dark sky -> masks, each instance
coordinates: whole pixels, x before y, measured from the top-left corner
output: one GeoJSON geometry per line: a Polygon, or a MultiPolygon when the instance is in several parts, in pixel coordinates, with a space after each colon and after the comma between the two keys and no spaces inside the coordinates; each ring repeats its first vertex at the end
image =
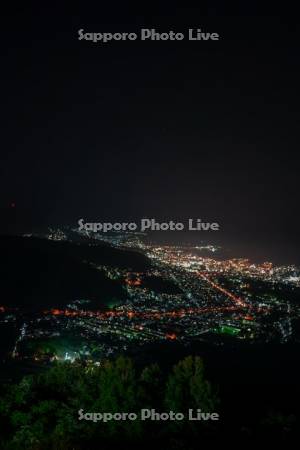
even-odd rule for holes
{"type": "Polygon", "coordinates": [[[1,152],[1,179],[0,196],[3,230],[61,223],[74,225],[81,216],[89,221],[139,220],[142,216],[168,220],[195,217],[220,223],[223,235],[264,239],[270,236],[279,241],[296,245],[299,227],[298,179],[299,173],[299,49],[297,18],[292,11],[262,10],[254,3],[227,8],[217,2],[197,8],[161,6],[149,8],[99,4],[95,9],[92,4],[51,2],[46,6],[35,2],[2,14],[2,102],[4,113],[1,152]],[[188,28],[201,28],[205,31],[219,33],[220,41],[209,42],[173,41],[130,41],[101,44],[78,40],[78,31],[81,27],[90,32],[139,32],[141,28],[153,28],[166,32],[170,30],[187,33],[188,28]]]}

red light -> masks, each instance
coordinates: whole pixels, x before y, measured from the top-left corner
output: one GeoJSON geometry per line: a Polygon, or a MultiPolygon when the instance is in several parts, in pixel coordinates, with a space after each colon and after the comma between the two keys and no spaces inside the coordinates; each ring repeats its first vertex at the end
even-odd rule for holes
{"type": "Polygon", "coordinates": [[[170,333],[166,334],[166,339],[171,340],[176,340],[177,338],[176,334],[174,333],[170,333]]]}

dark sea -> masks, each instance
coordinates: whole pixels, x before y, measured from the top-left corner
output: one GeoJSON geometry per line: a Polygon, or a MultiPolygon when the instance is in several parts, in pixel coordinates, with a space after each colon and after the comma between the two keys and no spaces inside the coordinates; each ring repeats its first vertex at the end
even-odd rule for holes
{"type": "Polygon", "coordinates": [[[212,232],[196,231],[190,232],[181,231],[173,232],[153,232],[149,234],[149,240],[156,243],[168,245],[188,245],[192,246],[205,245],[215,245],[221,248],[215,253],[208,252],[206,256],[212,256],[217,259],[246,258],[255,263],[259,263],[267,261],[273,262],[276,265],[288,265],[292,264],[300,266],[300,236],[293,235],[289,236],[277,234],[259,233],[228,234],[221,231],[212,232]]]}

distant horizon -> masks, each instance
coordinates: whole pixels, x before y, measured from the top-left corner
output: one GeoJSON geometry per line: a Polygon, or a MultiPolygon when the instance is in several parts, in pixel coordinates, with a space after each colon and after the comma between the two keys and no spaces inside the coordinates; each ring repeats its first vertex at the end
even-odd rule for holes
{"type": "MultiPolygon", "coordinates": [[[[276,265],[295,265],[300,266],[300,254],[298,250],[300,244],[299,240],[289,238],[284,241],[280,235],[273,236],[268,233],[263,233],[258,237],[253,237],[250,233],[244,232],[244,234],[236,235],[220,231],[216,232],[210,232],[202,231],[198,232],[184,231],[161,232],[161,231],[146,233],[148,242],[149,241],[163,245],[176,245],[180,246],[189,245],[195,246],[200,244],[211,245],[215,245],[221,248],[218,252],[207,255],[216,259],[245,258],[255,263],[260,263],[269,261],[276,265]]],[[[1,232],[0,237],[11,236],[20,236],[27,233],[45,233],[47,229],[65,227],[72,229],[76,227],[65,224],[61,225],[50,224],[47,226],[37,226],[32,228],[28,227],[12,231],[1,232]]]]}

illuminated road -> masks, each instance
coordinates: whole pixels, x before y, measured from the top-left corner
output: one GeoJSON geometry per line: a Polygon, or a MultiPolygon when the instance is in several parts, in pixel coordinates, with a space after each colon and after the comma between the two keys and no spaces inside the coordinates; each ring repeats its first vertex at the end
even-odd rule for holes
{"type": "Polygon", "coordinates": [[[246,307],[248,308],[249,306],[242,298],[237,296],[233,294],[229,291],[210,280],[207,276],[200,272],[198,272],[198,274],[201,278],[207,282],[214,288],[220,292],[224,294],[230,298],[237,306],[242,307],[246,307]]]}
{"type": "Polygon", "coordinates": [[[108,311],[104,312],[94,311],[76,311],[69,309],[59,310],[61,309],[53,309],[49,311],[45,311],[44,314],[49,315],[71,317],[96,317],[104,320],[108,319],[112,317],[126,317],[130,319],[136,318],[147,319],[152,319],[157,320],[168,317],[173,318],[183,317],[187,315],[195,315],[211,313],[216,313],[232,311],[236,311],[240,308],[233,306],[224,306],[222,307],[214,307],[192,308],[182,308],[178,310],[168,311],[144,311],[146,312],[138,311],[108,311]]]}

